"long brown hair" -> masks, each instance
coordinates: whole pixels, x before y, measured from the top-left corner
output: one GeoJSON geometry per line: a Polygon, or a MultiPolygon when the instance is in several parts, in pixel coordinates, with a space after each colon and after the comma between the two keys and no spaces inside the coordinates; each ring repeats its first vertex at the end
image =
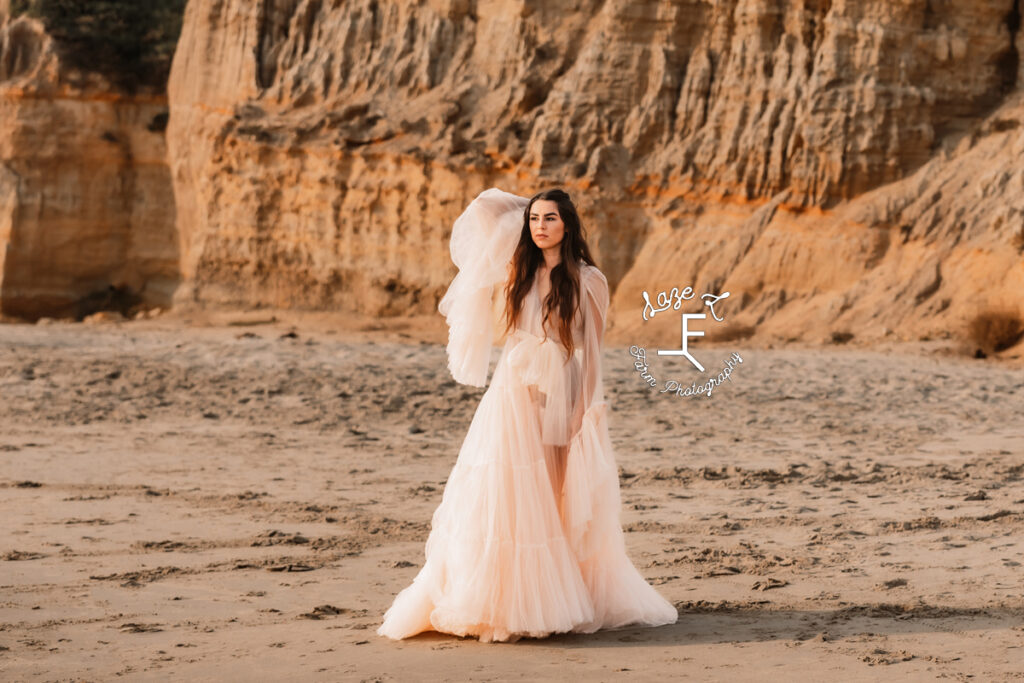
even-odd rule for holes
{"type": "Polygon", "coordinates": [[[596,266],[586,243],[582,225],[575,207],[567,193],[560,189],[551,189],[534,194],[524,211],[522,232],[511,261],[511,274],[505,288],[505,332],[513,330],[523,307],[523,302],[531,287],[538,269],[544,262],[543,252],[533,241],[529,220],[531,208],[537,200],[549,200],[556,203],[559,215],[564,225],[564,235],[560,245],[561,262],[550,271],[551,289],[542,304],[543,313],[542,326],[552,317],[558,321],[557,331],[560,340],[570,356],[573,352],[572,323],[582,297],[579,261],[596,266]]]}

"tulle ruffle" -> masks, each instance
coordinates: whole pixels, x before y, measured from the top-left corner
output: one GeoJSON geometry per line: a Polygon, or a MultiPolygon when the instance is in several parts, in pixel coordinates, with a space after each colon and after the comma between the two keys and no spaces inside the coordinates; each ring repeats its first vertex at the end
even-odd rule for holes
{"type": "Polygon", "coordinates": [[[563,528],[580,566],[587,587],[595,606],[595,621],[607,629],[629,624],[655,626],[673,623],[677,620],[677,610],[660,595],[643,577],[628,558],[620,518],[621,503],[617,468],[607,427],[607,403],[593,404],[584,414],[581,427],[570,445],[563,494],[563,528]]]}
{"type": "Polygon", "coordinates": [[[620,525],[620,496],[617,467],[611,454],[605,419],[607,406],[604,402],[591,406],[584,415],[581,428],[570,444],[563,493],[564,530],[574,552],[581,561],[592,558],[606,546],[615,527],[620,525]]]}
{"type": "Polygon", "coordinates": [[[570,359],[562,345],[552,337],[544,338],[517,328],[511,338],[507,361],[523,384],[535,386],[544,396],[541,412],[541,430],[543,443],[547,445],[567,445],[571,436],[570,418],[575,407],[574,397],[579,394],[580,378],[580,363],[575,353],[570,359]]]}

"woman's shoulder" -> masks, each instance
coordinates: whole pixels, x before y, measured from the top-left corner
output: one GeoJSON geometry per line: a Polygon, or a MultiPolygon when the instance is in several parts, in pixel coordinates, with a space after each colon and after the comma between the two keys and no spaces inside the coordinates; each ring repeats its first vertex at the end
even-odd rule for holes
{"type": "Polygon", "coordinates": [[[580,266],[581,278],[588,287],[592,287],[602,283],[607,288],[607,280],[605,276],[597,266],[580,261],[580,266]]]}
{"type": "Polygon", "coordinates": [[[586,292],[587,296],[594,300],[601,310],[607,307],[610,297],[609,286],[606,278],[599,268],[591,264],[581,264],[581,293],[586,292]]]}

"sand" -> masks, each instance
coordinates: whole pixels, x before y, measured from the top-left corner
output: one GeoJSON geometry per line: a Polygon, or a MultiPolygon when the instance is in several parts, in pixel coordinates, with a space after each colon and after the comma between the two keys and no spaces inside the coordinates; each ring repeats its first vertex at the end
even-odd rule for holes
{"type": "Polygon", "coordinates": [[[678,624],[655,629],[633,628],[492,645],[431,632],[399,643],[375,635],[382,613],[421,566],[429,522],[483,389],[455,384],[447,373],[440,329],[345,332],[328,317],[251,315],[173,316],[124,323],[0,325],[0,507],[5,531],[0,547],[0,678],[7,680],[531,680],[572,677],[599,681],[691,677],[702,680],[1018,680],[1024,676],[1024,368],[1017,364],[959,357],[941,342],[890,345],[884,348],[750,348],[741,340],[704,351],[711,360],[739,352],[744,361],[711,398],[664,396],[641,382],[625,347],[608,346],[604,360],[612,437],[619,463],[627,546],[637,568],[680,610],[678,624]]]}

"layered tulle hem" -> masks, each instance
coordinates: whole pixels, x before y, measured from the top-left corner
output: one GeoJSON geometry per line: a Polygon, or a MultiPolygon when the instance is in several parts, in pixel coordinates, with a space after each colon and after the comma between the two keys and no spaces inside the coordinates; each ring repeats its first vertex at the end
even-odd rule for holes
{"type": "MultiPolygon", "coordinates": [[[[626,556],[595,558],[581,566],[581,573],[587,590],[585,599],[591,607],[585,613],[566,618],[563,606],[543,615],[523,616],[515,622],[506,621],[502,615],[507,614],[508,606],[501,603],[478,603],[474,606],[467,606],[462,599],[444,596],[437,605],[431,595],[438,591],[431,567],[426,566],[414,582],[400,593],[386,613],[377,634],[397,641],[425,632],[432,631],[463,637],[474,637],[483,642],[514,642],[522,638],[542,638],[561,633],[591,634],[601,630],[610,630],[633,626],[654,627],[676,623],[678,616],[676,608],[665,600],[639,573],[626,556]]],[[[563,601],[566,593],[553,589],[536,604],[554,607],[563,601]]],[[[542,596],[544,592],[536,592],[533,596],[542,596]]]]}
{"type": "Polygon", "coordinates": [[[431,533],[431,556],[411,585],[399,593],[376,633],[395,639],[402,639],[429,630],[465,637],[475,637],[484,642],[514,641],[524,637],[542,638],[555,633],[596,631],[602,625],[595,620],[595,609],[579,567],[572,557],[564,537],[554,537],[546,544],[519,544],[509,539],[488,543],[492,551],[480,558],[480,564],[472,568],[452,566],[442,548],[447,548],[451,538],[439,528],[431,533]]]}

